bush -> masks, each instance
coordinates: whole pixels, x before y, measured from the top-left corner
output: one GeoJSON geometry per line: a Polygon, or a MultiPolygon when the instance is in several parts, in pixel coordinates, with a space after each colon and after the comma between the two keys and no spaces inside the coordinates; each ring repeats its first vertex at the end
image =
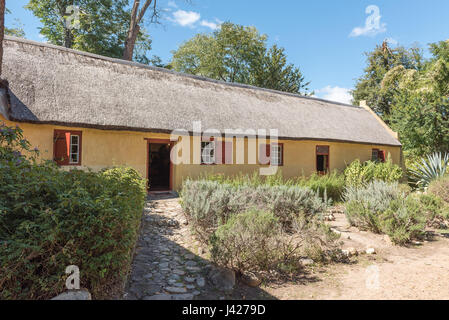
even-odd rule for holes
{"type": "Polygon", "coordinates": [[[440,153],[433,153],[435,154],[428,155],[424,158],[422,158],[411,166],[408,171],[409,179],[412,184],[416,187],[420,189],[426,190],[432,182],[444,177],[449,167],[449,153],[444,154],[440,153]]]}
{"type": "Polygon", "coordinates": [[[334,201],[341,201],[344,190],[345,184],[345,179],[344,175],[338,173],[335,171],[331,173],[324,175],[314,174],[307,178],[303,177],[298,180],[297,184],[300,186],[308,187],[317,192],[323,199],[328,198],[334,201]]]}
{"type": "Polygon", "coordinates": [[[240,214],[232,215],[226,223],[218,227],[210,239],[212,259],[216,262],[240,272],[249,271],[255,272],[276,270],[280,273],[292,273],[298,271],[301,267],[300,258],[307,255],[317,261],[323,261],[326,257],[326,253],[335,249],[332,245],[337,238],[336,234],[331,232],[329,228],[324,225],[310,222],[306,223],[298,217],[293,224],[295,232],[289,235],[284,232],[278,218],[272,213],[253,209],[240,214]]]}
{"type": "Polygon", "coordinates": [[[208,239],[211,233],[220,225],[225,223],[231,215],[243,212],[253,208],[273,213],[278,218],[284,229],[289,229],[294,218],[300,215],[308,217],[316,215],[326,210],[327,205],[313,190],[304,187],[290,186],[276,186],[260,185],[256,187],[245,185],[236,187],[232,185],[215,181],[199,180],[186,180],[183,185],[181,195],[183,208],[197,230],[204,239],[208,239]]]}
{"type": "Polygon", "coordinates": [[[388,159],[385,163],[369,161],[362,163],[358,160],[356,160],[349,165],[344,171],[346,186],[362,186],[372,181],[377,180],[388,182],[394,182],[398,181],[402,178],[403,174],[402,169],[398,166],[392,163],[391,159],[388,159]]]}
{"type": "Polygon", "coordinates": [[[345,211],[347,218],[351,225],[378,233],[388,234],[393,242],[397,244],[403,244],[413,239],[420,238],[424,235],[424,231],[426,224],[425,206],[421,202],[412,195],[408,195],[399,187],[398,183],[388,183],[381,181],[374,181],[363,187],[348,187],[345,192],[344,197],[346,202],[345,211]]]}
{"type": "MultiPolygon", "coordinates": [[[[79,266],[81,275],[81,286],[90,290],[96,298],[106,297],[121,282],[128,271],[132,257],[132,252],[137,237],[146,193],[144,182],[135,170],[127,168],[117,168],[105,170],[99,173],[77,171],[63,172],[50,163],[38,164],[20,155],[3,152],[0,161],[0,250],[0,264],[2,271],[0,275],[0,299],[47,299],[65,291],[65,268],[70,265],[79,266]]],[[[15,128],[16,138],[21,139],[21,129],[15,128]]]]}
{"type": "Polygon", "coordinates": [[[272,213],[253,210],[240,214],[231,216],[227,222],[219,227],[211,237],[211,251],[212,259],[218,263],[236,270],[270,270],[274,268],[274,265],[278,264],[281,258],[281,254],[279,245],[280,227],[278,220],[272,213]]]}
{"type": "Polygon", "coordinates": [[[430,183],[428,190],[428,192],[440,198],[444,201],[449,204],[449,174],[444,177],[436,180],[430,183]]]}

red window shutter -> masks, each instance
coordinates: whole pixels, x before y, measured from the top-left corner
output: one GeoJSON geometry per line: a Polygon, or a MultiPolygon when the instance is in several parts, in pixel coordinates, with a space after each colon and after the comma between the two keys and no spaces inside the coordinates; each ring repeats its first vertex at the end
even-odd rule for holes
{"type": "Polygon", "coordinates": [[[222,142],[223,150],[222,159],[222,163],[227,164],[232,164],[233,162],[233,143],[231,142],[224,142],[223,144],[222,142]]]}
{"type": "Polygon", "coordinates": [[[224,143],[221,141],[215,141],[215,164],[224,164],[224,160],[223,162],[224,156],[224,143]]]}
{"type": "Polygon", "coordinates": [[[259,163],[263,165],[269,165],[271,161],[271,148],[270,144],[263,144],[259,145],[259,163]]]}
{"type": "Polygon", "coordinates": [[[54,135],[54,161],[59,165],[68,165],[69,163],[70,145],[70,132],[68,132],[60,130],[55,130],[54,135]]]}
{"type": "Polygon", "coordinates": [[[379,155],[380,161],[384,163],[385,161],[385,151],[379,151],[379,155]]]}

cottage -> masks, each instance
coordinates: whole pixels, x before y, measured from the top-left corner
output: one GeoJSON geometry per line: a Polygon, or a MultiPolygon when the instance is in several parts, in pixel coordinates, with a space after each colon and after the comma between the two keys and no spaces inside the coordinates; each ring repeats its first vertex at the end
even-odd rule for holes
{"type": "Polygon", "coordinates": [[[100,56],[18,38],[6,37],[4,44],[4,57],[3,76],[9,83],[7,87],[0,90],[0,120],[9,125],[18,124],[32,144],[40,149],[42,159],[52,159],[63,168],[91,168],[95,170],[114,165],[131,165],[150,181],[151,190],[178,190],[186,176],[195,177],[207,172],[230,175],[253,172],[262,168],[281,168],[285,178],[343,168],[354,160],[383,159],[389,155],[394,163],[401,164],[401,145],[397,136],[366,106],[359,107],[238,84],[232,84],[100,56]],[[258,134],[264,131],[274,133],[266,137],[258,134]]]}

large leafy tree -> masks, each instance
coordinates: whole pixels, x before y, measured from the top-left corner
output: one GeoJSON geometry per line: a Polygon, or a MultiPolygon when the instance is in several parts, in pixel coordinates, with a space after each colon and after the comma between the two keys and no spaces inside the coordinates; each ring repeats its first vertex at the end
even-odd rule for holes
{"type": "Polygon", "coordinates": [[[367,59],[367,65],[362,76],[356,82],[355,88],[352,92],[354,104],[359,104],[361,100],[366,100],[369,106],[386,121],[389,121],[388,116],[391,111],[391,106],[394,94],[394,86],[389,87],[388,90],[381,90],[382,81],[388,72],[398,66],[402,66],[406,69],[421,70],[423,58],[420,48],[414,48],[407,49],[403,47],[398,47],[393,49],[389,47],[386,41],[380,46],[378,46],[371,52],[366,53],[367,59]]]}
{"type": "Polygon", "coordinates": [[[274,47],[267,49],[267,36],[259,33],[256,28],[243,26],[228,22],[221,25],[221,28],[211,34],[198,34],[183,44],[173,53],[172,66],[176,71],[199,75],[219,80],[242,83],[289,92],[306,94],[308,83],[304,83],[304,79],[299,69],[288,63],[284,48],[274,47]]]}
{"type": "MultiPolygon", "coordinates": [[[[26,7],[32,11],[34,15],[38,17],[42,23],[41,34],[47,38],[49,42],[54,44],[111,57],[120,58],[122,57],[129,24],[131,17],[131,10],[128,5],[130,0],[80,0],[76,2],[79,9],[79,19],[77,19],[77,9],[73,6],[74,0],[30,0],[26,7]]],[[[136,39],[138,50],[135,51],[133,57],[136,61],[145,62],[146,53],[151,47],[151,41],[144,29],[139,29],[136,39]]]]}
{"type": "Polygon", "coordinates": [[[407,68],[403,66],[398,66],[389,71],[383,79],[380,92],[394,87],[390,118],[392,127],[399,132],[406,151],[415,156],[419,156],[433,152],[449,152],[449,40],[430,45],[432,58],[424,62],[422,68],[418,70],[407,68]]]}

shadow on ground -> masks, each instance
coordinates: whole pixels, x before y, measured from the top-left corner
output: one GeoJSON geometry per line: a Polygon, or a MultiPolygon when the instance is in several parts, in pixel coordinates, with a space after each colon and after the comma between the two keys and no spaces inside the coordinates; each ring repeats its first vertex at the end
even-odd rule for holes
{"type": "MultiPolygon", "coordinates": [[[[227,280],[218,283],[209,276],[217,272],[216,266],[206,258],[204,249],[192,236],[177,198],[173,195],[149,195],[142,220],[141,232],[137,244],[131,271],[123,298],[131,300],[196,300],[273,299],[277,299],[259,287],[250,287],[246,285],[237,277],[232,291],[226,289],[227,280]]],[[[318,278],[305,273],[294,281],[299,284],[305,284],[318,281],[318,278]]],[[[272,283],[267,285],[277,285],[272,283]]]]}

